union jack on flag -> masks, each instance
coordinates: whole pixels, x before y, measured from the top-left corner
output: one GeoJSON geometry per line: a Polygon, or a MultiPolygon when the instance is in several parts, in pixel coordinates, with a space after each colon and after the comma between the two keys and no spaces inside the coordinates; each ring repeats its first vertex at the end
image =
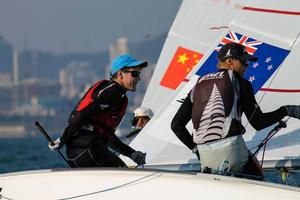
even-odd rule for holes
{"type": "Polygon", "coordinates": [[[205,74],[217,71],[217,58],[218,52],[222,46],[226,44],[231,42],[235,42],[241,44],[245,46],[249,54],[253,54],[260,59],[256,62],[250,64],[244,76],[245,79],[251,82],[255,94],[260,89],[277,69],[287,56],[290,51],[285,49],[268,44],[262,41],[259,41],[253,38],[230,31],[220,42],[213,52],[209,56],[203,65],[199,69],[196,73],[196,75],[201,76],[205,75],[205,74]]]}
{"type": "Polygon", "coordinates": [[[257,48],[256,46],[261,45],[262,43],[262,42],[244,35],[238,34],[232,31],[229,31],[229,32],[222,40],[216,49],[218,52],[222,46],[228,43],[229,43],[233,42],[238,43],[246,47],[247,52],[251,55],[252,55],[256,52],[257,48]]]}

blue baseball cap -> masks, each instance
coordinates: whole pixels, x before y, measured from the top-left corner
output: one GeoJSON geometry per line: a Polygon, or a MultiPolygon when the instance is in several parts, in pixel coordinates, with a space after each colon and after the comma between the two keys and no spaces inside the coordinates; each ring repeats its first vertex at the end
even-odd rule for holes
{"type": "Polygon", "coordinates": [[[138,67],[145,67],[149,64],[145,61],[138,60],[127,54],[126,54],[118,56],[114,59],[111,65],[111,69],[110,74],[113,75],[118,71],[122,69],[123,68],[127,67],[131,68],[138,67]]]}

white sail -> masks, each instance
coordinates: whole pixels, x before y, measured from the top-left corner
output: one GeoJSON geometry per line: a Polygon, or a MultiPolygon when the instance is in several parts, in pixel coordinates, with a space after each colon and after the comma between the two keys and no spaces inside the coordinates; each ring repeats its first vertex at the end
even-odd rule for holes
{"type": "MultiPolygon", "coordinates": [[[[262,87],[256,95],[256,98],[263,111],[267,112],[278,108],[283,105],[299,105],[300,99],[300,81],[297,75],[299,71],[297,64],[299,61],[300,50],[299,39],[300,27],[297,22],[300,20],[300,4],[296,1],[291,0],[282,2],[274,1],[263,2],[261,1],[253,1],[243,10],[231,24],[232,30],[254,37],[259,40],[291,51],[281,65],[262,87]],[[259,21],[254,19],[260,19],[259,21]]],[[[295,158],[300,158],[300,153],[296,150],[300,148],[300,137],[295,134],[296,132],[300,133],[300,121],[297,119],[288,118],[287,128],[280,130],[274,137],[267,148],[265,159],[272,160],[295,158]],[[294,134],[292,140],[288,135],[294,134]],[[293,144],[288,140],[294,141],[293,144]]],[[[251,150],[255,150],[255,148],[259,143],[269,132],[271,128],[256,132],[248,123],[247,128],[247,133],[244,138],[249,141],[251,150]]],[[[243,122],[247,121],[244,116],[243,122]]],[[[261,158],[260,154],[257,158],[261,158]]],[[[269,66],[271,67],[272,60],[269,66]]]]}
{"type": "MultiPolygon", "coordinates": [[[[142,103],[142,107],[149,107],[156,113],[161,105],[165,103],[174,92],[179,83],[184,80],[186,74],[194,67],[211,45],[227,27],[230,22],[236,15],[245,3],[246,0],[195,0],[184,0],[169,32],[157,64],[153,75],[142,103]],[[177,61],[182,48],[184,48],[184,53],[196,54],[195,64],[189,63],[181,66],[177,61]],[[179,68],[188,67],[186,72],[177,69],[179,68]],[[172,77],[169,79],[166,77],[172,77]]],[[[189,58],[190,60],[194,58],[189,58]]]]}
{"type": "MultiPolygon", "coordinates": [[[[260,91],[256,94],[256,98],[264,112],[273,110],[285,104],[299,104],[300,100],[300,96],[299,89],[300,81],[298,77],[299,69],[298,62],[300,53],[300,49],[298,37],[300,30],[299,24],[300,16],[300,3],[294,0],[278,1],[272,0],[268,1],[254,0],[248,4],[230,24],[230,31],[253,38],[264,43],[277,47],[286,52],[290,51],[285,60],[262,87],[264,91],[260,91]]],[[[170,102],[165,103],[150,122],[139,135],[132,144],[133,148],[141,149],[147,152],[147,163],[151,165],[174,164],[180,164],[196,162],[196,157],[179,140],[170,129],[171,120],[181,104],[177,100],[184,98],[193,86],[198,78],[198,75],[193,75],[187,85],[179,87],[171,98],[170,102]]],[[[284,149],[290,152],[279,150],[291,144],[284,144],[284,141],[280,141],[280,145],[275,148],[269,150],[266,154],[266,159],[280,159],[290,157],[294,158],[299,157],[299,142],[291,146],[284,149]]],[[[256,133],[247,122],[247,120],[243,119],[244,124],[247,128],[246,140],[251,141],[250,145],[257,144],[270,129],[263,130],[261,133],[256,133]],[[261,138],[256,136],[262,136],[261,138]]],[[[195,74],[198,70],[202,68],[209,56],[226,35],[229,34],[229,30],[223,30],[223,34],[211,47],[191,73],[195,74]]],[[[287,135],[292,134],[300,128],[300,120],[289,119],[288,124],[288,128],[281,130],[274,139],[287,135]]],[[[192,131],[190,123],[189,130],[192,131]]]]}

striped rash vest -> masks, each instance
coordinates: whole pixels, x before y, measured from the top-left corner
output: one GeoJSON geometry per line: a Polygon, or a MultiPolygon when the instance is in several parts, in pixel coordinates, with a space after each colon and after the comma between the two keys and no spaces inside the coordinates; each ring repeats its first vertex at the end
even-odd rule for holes
{"type": "Polygon", "coordinates": [[[193,103],[192,114],[192,120],[194,128],[193,139],[196,144],[203,144],[209,142],[218,140],[230,136],[243,134],[245,132],[244,128],[241,124],[241,117],[242,113],[240,105],[238,103],[240,97],[239,84],[235,73],[230,70],[225,70],[212,73],[210,73],[200,78],[190,93],[191,102],[193,103]]]}

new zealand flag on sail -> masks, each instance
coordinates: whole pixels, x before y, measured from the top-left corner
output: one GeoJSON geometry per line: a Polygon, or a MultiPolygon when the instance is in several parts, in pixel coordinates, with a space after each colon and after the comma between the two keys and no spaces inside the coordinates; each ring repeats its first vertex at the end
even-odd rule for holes
{"type": "Polygon", "coordinates": [[[245,79],[249,80],[252,84],[255,94],[259,90],[277,69],[282,62],[286,58],[290,51],[285,49],[274,46],[257,40],[244,35],[239,34],[232,31],[230,31],[223,39],[218,46],[212,53],[205,62],[196,73],[196,75],[201,76],[211,72],[215,72],[217,70],[216,65],[217,67],[217,57],[219,49],[224,45],[231,42],[235,42],[241,44],[245,46],[249,54],[253,55],[253,54],[259,58],[257,62],[251,62],[247,70],[244,75],[245,79]]]}

